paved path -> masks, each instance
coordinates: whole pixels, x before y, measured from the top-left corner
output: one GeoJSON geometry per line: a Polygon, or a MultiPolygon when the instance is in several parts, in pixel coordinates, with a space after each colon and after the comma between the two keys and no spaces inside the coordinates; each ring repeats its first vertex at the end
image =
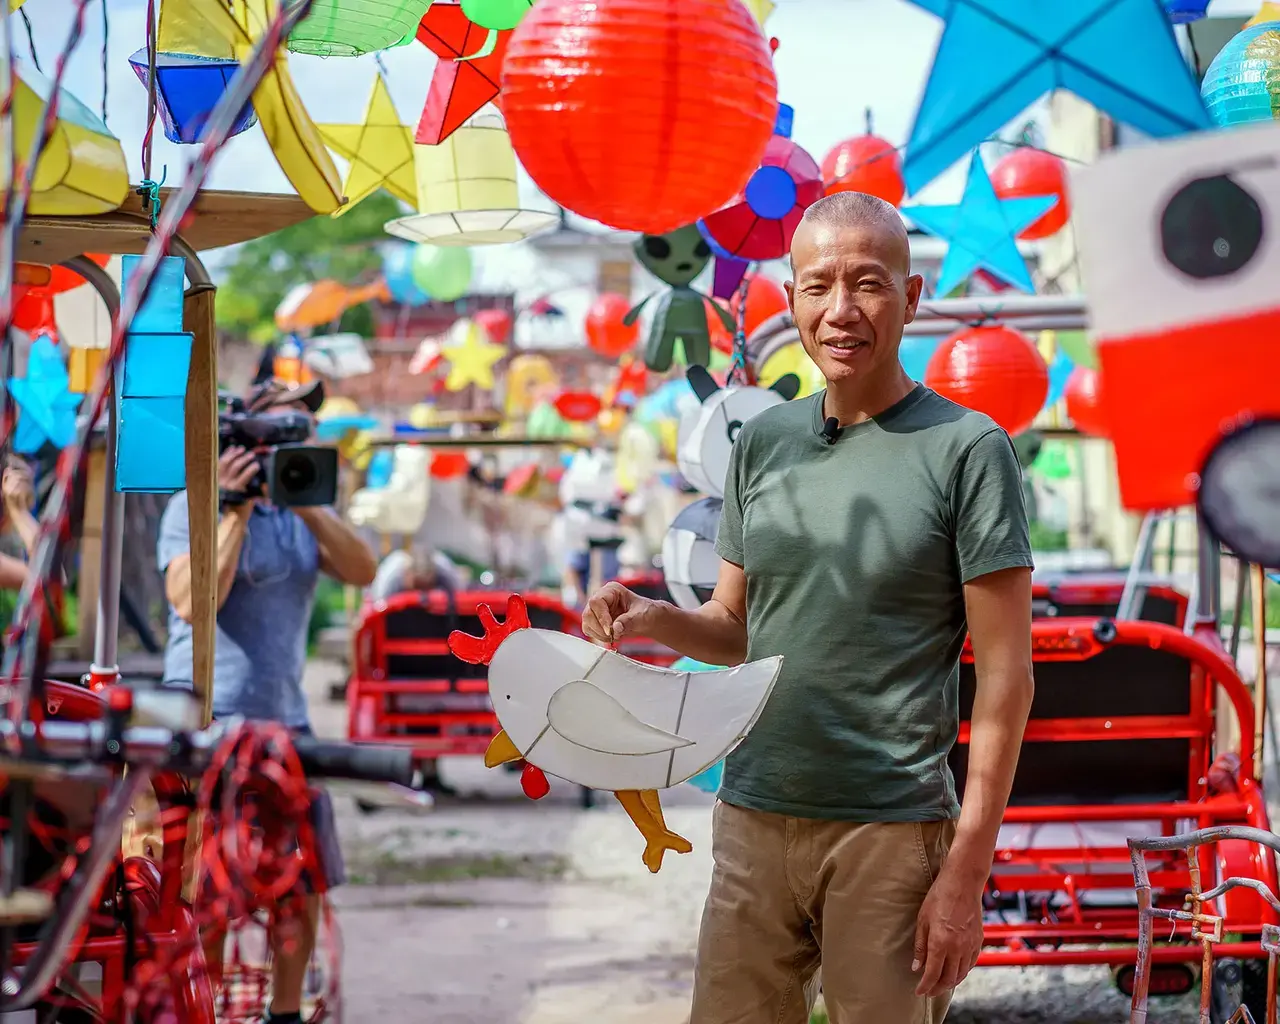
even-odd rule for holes
{"type": "MultiPolygon", "coordinates": [[[[685,785],[663,795],[669,825],[693,842],[693,854],[668,856],[658,876],[650,875],[640,862],[642,840],[610,796],[589,812],[577,807],[578,793],[562,784],[536,805],[522,797],[515,774],[488,770],[472,759],[444,763],[444,780],[459,790],[458,800],[444,800],[428,815],[389,810],[362,816],[345,795],[334,800],[352,883],[335,894],[343,943],[346,1020],[413,1020],[431,1024],[686,1024],[697,925],[711,870],[708,846],[711,798],[685,785]]],[[[1101,968],[978,970],[960,988],[947,1024],[1123,1024],[1129,1007],[1101,968]]],[[[309,679],[315,727],[322,735],[343,736],[345,709],[326,700],[333,669],[315,666],[309,679]]],[[[1155,1024],[1195,1022],[1195,1007],[1184,999],[1152,1007],[1155,1024]]]]}

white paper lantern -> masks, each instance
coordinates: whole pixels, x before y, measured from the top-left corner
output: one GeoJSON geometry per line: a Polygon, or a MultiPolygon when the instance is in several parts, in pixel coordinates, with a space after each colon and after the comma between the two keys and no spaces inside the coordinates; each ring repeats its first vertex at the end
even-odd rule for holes
{"type": "Polygon", "coordinates": [[[709,600],[718,578],[721,559],[714,549],[723,503],[720,498],[702,498],[688,505],[673,520],[663,540],[662,551],[664,580],[674,602],[683,609],[696,610],[709,600]]]}

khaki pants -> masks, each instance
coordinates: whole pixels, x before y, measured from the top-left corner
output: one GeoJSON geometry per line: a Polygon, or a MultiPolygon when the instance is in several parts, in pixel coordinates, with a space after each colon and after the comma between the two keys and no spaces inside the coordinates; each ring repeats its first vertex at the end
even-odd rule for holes
{"type": "Polygon", "coordinates": [[[862,824],[795,818],[743,809],[720,802],[715,809],[713,823],[714,873],[701,924],[691,1024],[807,1024],[817,991],[820,964],[823,996],[832,1024],[941,1024],[951,996],[929,999],[914,995],[920,976],[911,971],[917,913],[948,851],[955,829],[954,821],[862,824]]]}

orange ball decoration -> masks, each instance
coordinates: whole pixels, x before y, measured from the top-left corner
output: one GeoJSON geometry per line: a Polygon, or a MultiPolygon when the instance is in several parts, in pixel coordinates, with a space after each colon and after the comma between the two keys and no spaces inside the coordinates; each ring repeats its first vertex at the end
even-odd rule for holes
{"type": "Polygon", "coordinates": [[[1064,389],[1064,398],[1069,418],[1081,433],[1096,437],[1106,437],[1109,432],[1102,400],[1100,377],[1096,369],[1078,365],[1070,375],[1064,389]]]}
{"type": "Polygon", "coordinates": [[[538,0],[510,35],[502,68],[502,106],[514,151],[535,183],[556,203],[578,214],[618,229],[659,235],[691,223],[732,201],[757,168],[774,130],[778,108],[777,85],[769,46],[753,16],[739,0],[538,0]]]}
{"type": "Polygon", "coordinates": [[[842,191],[855,191],[876,196],[897,207],[901,203],[905,193],[900,154],[890,142],[873,135],[868,134],[845,140],[834,147],[823,160],[821,169],[827,195],[842,191]]]}
{"type": "Polygon", "coordinates": [[[1056,156],[1028,147],[1013,150],[1000,160],[990,174],[990,179],[996,195],[1002,199],[1044,196],[1058,196],[1058,202],[1039,218],[1016,236],[1024,240],[1036,240],[1053,236],[1065,226],[1070,216],[1066,170],[1062,160],[1056,156]]]}
{"type": "MultiPolygon", "coordinates": [[[[747,337],[763,322],[776,314],[787,311],[789,307],[785,291],[782,286],[771,278],[756,273],[748,283],[744,324],[744,330],[747,337]]],[[[741,301],[741,289],[734,296],[730,304],[730,311],[733,319],[736,324],[741,301]]]]}
{"type": "Polygon", "coordinates": [[[925,372],[925,384],[941,395],[961,405],[986,414],[1011,435],[1019,434],[1030,426],[1042,408],[1048,395],[1049,382],[1047,366],[1034,344],[1022,333],[1004,326],[983,326],[959,330],[943,341],[930,359],[925,372]]]}
{"type": "Polygon", "coordinates": [[[585,330],[589,346],[595,351],[608,358],[617,358],[625,354],[635,346],[639,335],[639,320],[629,325],[622,323],[632,304],[624,297],[615,293],[604,293],[597,297],[592,304],[586,317],[585,330]]]}

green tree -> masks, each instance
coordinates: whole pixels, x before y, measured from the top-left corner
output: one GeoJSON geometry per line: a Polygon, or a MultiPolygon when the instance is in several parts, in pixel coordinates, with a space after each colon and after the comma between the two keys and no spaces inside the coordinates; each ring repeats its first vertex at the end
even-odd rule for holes
{"type": "MultiPolygon", "coordinates": [[[[216,314],[219,328],[264,343],[277,336],[273,313],[288,291],[297,285],[330,278],[349,286],[365,283],[375,276],[381,265],[374,245],[387,239],[383,224],[403,214],[399,202],[382,190],[369,197],[341,217],[318,216],[242,245],[226,269],[217,293],[216,314]]],[[[373,332],[372,314],[367,304],[345,312],[338,329],[370,336],[373,332]]]]}

